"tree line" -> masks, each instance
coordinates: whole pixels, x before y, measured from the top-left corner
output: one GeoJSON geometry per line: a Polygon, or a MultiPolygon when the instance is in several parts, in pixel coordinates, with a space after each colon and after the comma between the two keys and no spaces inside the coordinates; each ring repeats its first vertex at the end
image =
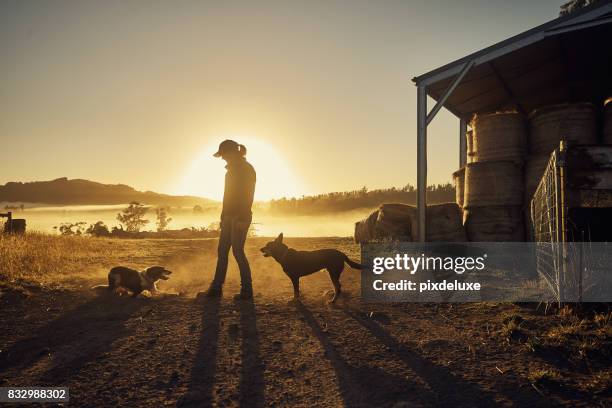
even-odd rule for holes
{"type": "MultiPolygon", "coordinates": [[[[301,215],[347,211],[365,208],[374,208],[386,203],[401,203],[415,205],[417,193],[416,188],[409,184],[400,188],[393,187],[385,189],[368,190],[365,186],[358,190],[343,192],[335,192],[310,196],[303,196],[299,198],[283,198],[269,201],[269,210],[273,212],[291,215],[301,215]]],[[[427,191],[427,200],[429,204],[455,202],[455,190],[453,184],[447,183],[428,186],[427,191]]]]}

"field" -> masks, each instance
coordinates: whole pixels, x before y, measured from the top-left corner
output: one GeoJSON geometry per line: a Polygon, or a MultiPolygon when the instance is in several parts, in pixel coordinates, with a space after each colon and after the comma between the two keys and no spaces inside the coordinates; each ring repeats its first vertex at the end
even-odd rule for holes
{"type": "MultiPolygon", "coordinates": [[[[247,253],[253,268],[255,302],[233,302],[230,296],[238,290],[238,273],[232,260],[222,301],[214,301],[196,295],[210,283],[216,257],[216,239],[183,240],[115,240],[29,234],[24,237],[0,238],[0,305],[0,385],[69,385],[72,406],[317,406],[330,407],[345,406],[400,407],[423,406],[609,406],[612,402],[612,314],[606,305],[596,308],[565,307],[559,310],[531,304],[523,305],[488,303],[456,304],[370,304],[360,301],[359,271],[346,269],[341,279],[347,295],[334,306],[329,305],[331,284],[325,272],[302,279],[303,302],[291,302],[291,283],[272,259],[262,257],[258,250],[268,239],[259,237],[247,240],[247,253]],[[97,296],[89,287],[104,282],[108,267],[119,264],[137,267],[162,264],[174,272],[170,280],[159,285],[166,295],[137,298],[97,296]]],[[[348,238],[287,238],[288,245],[301,249],[332,247],[344,250],[352,259],[359,259],[359,247],[348,238]]]]}

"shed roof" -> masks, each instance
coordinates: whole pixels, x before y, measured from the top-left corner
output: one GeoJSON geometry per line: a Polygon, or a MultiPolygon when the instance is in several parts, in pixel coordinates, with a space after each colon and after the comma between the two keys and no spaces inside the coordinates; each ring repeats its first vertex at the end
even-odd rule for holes
{"type": "Polygon", "coordinates": [[[612,94],[612,0],[607,0],[584,8],[569,15],[563,16],[414,78],[416,85],[425,87],[428,95],[438,101],[465,65],[473,60],[473,66],[444,103],[443,106],[460,118],[469,120],[473,114],[513,109],[526,113],[545,105],[578,101],[601,102],[612,94]]]}

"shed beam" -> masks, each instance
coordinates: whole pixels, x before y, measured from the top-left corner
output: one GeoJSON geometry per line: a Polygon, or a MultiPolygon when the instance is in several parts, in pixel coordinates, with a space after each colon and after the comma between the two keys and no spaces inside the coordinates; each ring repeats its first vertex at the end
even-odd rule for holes
{"type": "Polygon", "coordinates": [[[494,61],[489,61],[488,65],[494,73],[497,79],[504,91],[517,107],[518,111],[524,115],[527,115],[525,110],[514,93],[509,87],[506,83],[496,67],[493,62],[494,61]]]}
{"type": "Polygon", "coordinates": [[[427,173],[427,95],[425,86],[418,86],[417,89],[417,201],[418,223],[418,238],[419,242],[426,242],[426,207],[427,173]]]}
{"type": "Polygon", "coordinates": [[[426,126],[430,123],[442,107],[448,98],[452,93],[464,77],[474,64],[474,61],[470,61],[465,63],[462,69],[454,80],[445,91],[432,109],[427,115],[426,120],[426,126]]]}

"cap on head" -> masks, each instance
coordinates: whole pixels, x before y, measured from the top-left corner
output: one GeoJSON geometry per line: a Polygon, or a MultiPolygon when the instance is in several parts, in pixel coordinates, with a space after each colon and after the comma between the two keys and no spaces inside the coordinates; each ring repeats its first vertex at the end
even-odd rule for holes
{"type": "Polygon", "coordinates": [[[236,142],[232,140],[227,139],[220,143],[218,150],[213,156],[216,157],[220,157],[224,154],[230,152],[237,152],[239,151],[239,147],[240,145],[236,142]]]}

